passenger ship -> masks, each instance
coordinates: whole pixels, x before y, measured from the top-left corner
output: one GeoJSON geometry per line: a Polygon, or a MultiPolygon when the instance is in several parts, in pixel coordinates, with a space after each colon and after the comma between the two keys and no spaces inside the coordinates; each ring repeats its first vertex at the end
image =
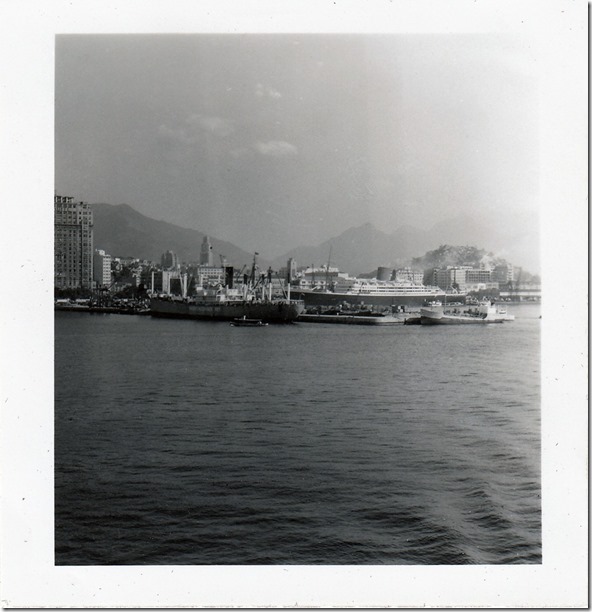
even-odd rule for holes
{"type": "Polygon", "coordinates": [[[421,306],[425,301],[444,300],[464,303],[467,294],[460,292],[447,292],[435,286],[429,286],[402,281],[380,281],[375,279],[339,278],[330,289],[320,288],[321,289],[291,286],[291,295],[297,299],[304,301],[305,306],[332,306],[343,304],[383,307],[394,306],[421,306]]]}

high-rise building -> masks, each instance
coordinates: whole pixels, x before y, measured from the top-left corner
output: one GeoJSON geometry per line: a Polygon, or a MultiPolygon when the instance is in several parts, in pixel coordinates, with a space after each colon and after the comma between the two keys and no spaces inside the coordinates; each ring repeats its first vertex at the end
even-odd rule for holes
{"type": "Polygon", "coordinates": [[[287,262],[287,280],[290,281],[296,278],[297,274],[297,264],[294,258],[289,258],[287,262]]]}
{"type": "Polygon", "coordinates": [[[200,265],[212,267],[214,265],[213,254],[213,248],[211,244],[208,236],[206,235],[203,240],[201,247],[200,256],[200,265]]]}
{"type": "Polygon", "coordinates": [[[111,285],[111,266],[112,260],[111,255],[105,253],[105,251],[100,249],[96,249],[94,254],[93,267],[93,277],[97,287],[109,288],[111,285]]]}
{"type": "Polygon", "coordinates": [[[74,197],[54,195],[54,286],[61,289],[72,288],[80,288],[91,289],[93,278],[93,214],[90,205],[85,202],[74,202],[74,197]]]}

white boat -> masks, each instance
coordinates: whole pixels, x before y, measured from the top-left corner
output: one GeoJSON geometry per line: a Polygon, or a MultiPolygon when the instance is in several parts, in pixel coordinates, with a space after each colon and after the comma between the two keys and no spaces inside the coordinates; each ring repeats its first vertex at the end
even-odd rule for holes
{"type": "Polygon", "coordinates": [[[499,307],[495,303],[487,301],[480,304],[476,307],[463,310],[456,308],[446,310],[443,304],[439,301],[435,301],[423,306],[420,310],[421,325],[445,325],[468,324],[488,324],[514,320],[514,316],[508,314],[505,308],[499,307]]]}

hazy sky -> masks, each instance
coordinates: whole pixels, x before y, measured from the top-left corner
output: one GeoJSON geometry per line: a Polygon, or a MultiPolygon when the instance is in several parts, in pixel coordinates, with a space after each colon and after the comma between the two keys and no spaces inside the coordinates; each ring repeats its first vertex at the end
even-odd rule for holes
{"type": "Polygon", "coordinates": [[[536,214],[538,202],[538,98],[534,56],[516,37],[487,35],[225,35],[80,35],[56,37],[56,192],[92,202],[126,203],[148,216],[195,228],[248,249],[276,256],[295,246],[318,243],[353,226],[369,221],[386,232],[405,224],[427,227],[464,211],[499,224],[536,214]]]}

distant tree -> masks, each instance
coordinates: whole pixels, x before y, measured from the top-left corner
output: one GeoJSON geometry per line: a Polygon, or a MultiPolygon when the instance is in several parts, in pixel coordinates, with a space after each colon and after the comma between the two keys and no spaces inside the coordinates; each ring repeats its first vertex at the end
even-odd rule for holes
{"type": "Polygon", "coordinates": [[[119,291],[115,294],[115,297],[127,299],[132,299],[136,297],[136,290],[133,286],[129,285],[124,287],[119,291]]]}
{"type": "Polygon", "coordinates": [[[89,289],[81,288],[67,288],[63,289],[54,287],[54,297],[57,299],[85,299],[93,297],[93,291],[89,289]]]}
{"type": "Polygon", "coordinates": [[[489,263],[496,265],[504,262],[502,258],[497,258],[491,253],[473,246],[462,246],[442,245],[437,249],[433,250],[420,257],[413,258],[412,265],[425,270],[426,269],[444,268],[448,266],[466,266],[479,267],[480,263],[485,260],[489,263]]]}

